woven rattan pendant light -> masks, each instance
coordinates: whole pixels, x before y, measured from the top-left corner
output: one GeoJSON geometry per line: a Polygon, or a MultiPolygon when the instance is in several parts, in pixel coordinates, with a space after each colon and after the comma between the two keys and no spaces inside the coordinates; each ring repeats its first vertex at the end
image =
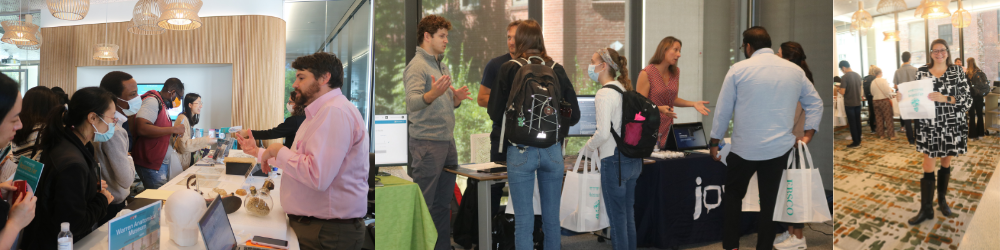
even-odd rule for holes
{"type": "Polygon", "coordinates": [[[951,18],[952,24],[955,28],[964,28],[969,26],[971,22],[971,15],[968,11],[963,8],[962,1],[960,0],[958,2],[958,9],[954,13],[951,18]]]}
{"type": "Polygon", "coordinates": [[[904,0],[880,0],[878,3],[877,11],[881,13],[890,13],[894,12],[903,11],[907,9],[906,4],[904,0]]]}
{"type": "Polygon", "coordinates": [[[95,45],[93,59],[103,61],[117,61],[119,58],[117,53],[119,49],[118,45],[107,43],[108,27],[107,14],[106,12],[105,35],[105,43],[100,43],[95,45]]]}
{"type": "Polygon", "coordinates": [[[32,45],[16,45],[17,48],[24,50],[39,50],[42,44],[44,43],[43,38],[40,32],[35,32],[35,36],[38,42],[38,44],[32,45]]]}
{"type": "Polygon", "coordinates": [[[90,1],[88,0],[46,0],[47,6],[51,14],[55,17],[59,19],[73,21],[84,19],[88,13],[90,1]]]}
{"type": "Polygon", "coordinates": [[[951,16],[951,12],[948,9],[948,2],[938,1],[929,1],[921,16],[922,18],[929,19],[934,19],[943,18],[951,16]]]}
{"type": "Polygon", "coordinates": [[[133,9],[133,13],[131,21],[132,25],[128,28],[128,32],[139,35],[157,35],[165,32],[167,30],[157,25],[157,20],[159,19],[161,12],[158,5],[155,0],[139,0],[133,9]]]}
{"type": "Polygon", "coordinates": [[[885,37],[883,41],[900,41],[899,34],[901,32],[897,31],[885,31],[883,33],[885,37]]]}
{"type": "MultiPolygon", "coordinates": [[[[36,45],[40,44],[37,38],[37,34],[39,31],[39,26],[34,24],[31,15],[25,15],[25,21],[20,20],[21,14],[18,15],[18,20],[9,20],[0,22],[0,26],[4,28],[4,33],[0,40],[5,43],[24,46],[31,45],[36,45]]],[[[19,5],[18,10],[22,9],[19,0],[19,5]]]]}
{"type": "Polygon", "coordinates": [[[857,31],[862,32],[870,28],[873,22],[873,18],[868,12],[864,10],[863,5],[863,1],[858,1],[859,10],[852,15],[851,22],[851,31],[857,31]]]}
{"type": "Polygon", "coordinates": [[[202,24],[202,22],[198,14],[203,4],[201,0],[157,0],[158,6],[161,13],[157,22],[157,26],[170,30],[191,30],[199,28],[202,24]]]}

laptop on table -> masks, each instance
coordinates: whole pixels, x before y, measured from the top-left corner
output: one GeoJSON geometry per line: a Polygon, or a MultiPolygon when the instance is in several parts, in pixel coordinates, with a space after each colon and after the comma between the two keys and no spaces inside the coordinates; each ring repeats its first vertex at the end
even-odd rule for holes
{"type": "Polygon", "coordinates": [[[215,200],[211,203],[199,222],[199,226],[205,243],[208,250],[270,250],[270,249],[248,246],[238,243],[231,225],[223,207],[221,201],[221,197],[217,196],[215,200]]]}

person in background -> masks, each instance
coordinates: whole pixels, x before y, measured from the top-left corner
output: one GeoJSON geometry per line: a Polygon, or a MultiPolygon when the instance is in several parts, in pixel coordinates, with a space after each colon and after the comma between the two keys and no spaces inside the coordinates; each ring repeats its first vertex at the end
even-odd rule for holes
{"type": "Polygon", "coordinates": [[[60,105],[67,105],[69,102],[69,97],[64,90],[60,87],[53,87],[51,90],[55,93],[60,97],[60,105]]]}
{"type": "Polygon", "coordinates": [[[417,32],[419,46],[415,55],[406,66],[403,78],[406,94],[405,100],[409,123],[409,136],[408,149],[413,158],[409,169],[413,180],[421,189],[438,234],[435,249],[440,250],[450,249],[450,206],[454,196],[455,174],[443,170],[447,168],[457,167],[458,159],[454,135],[455,117],[454,112],[466,98],[471,100],[467,87],[463,86],[459,90],[452,87],[450,72],[446,65],[441,61],[448,42],[448,31],[452,29],[452,24],[444,18],[436,15],[428,15],[419,22],[417,32]]]}
{"type": "Polygon", "coordinates": [[[922,168],[924,177],[920,179],[920,210],[915,216],[907,221],[911,225],[917,225],[926,220],[934,219],[933,205],[935,188],[935,178],[934,167],[936,158],[941,158],[941,166],[937,176],[938,206],[945,218],[952,214],[946,198],[950,176],[951,157],[967,153],[967,119],[966,114],[972,103],[969,90],[968,78],[960,66],[951,64],[950,52],[946,40],[938,39],[931,43],[931,55],[932,61],[918,69],[917,80],[926,79],[932,79],[934,83],[934,90],[927,98],[935,104],[935,119],[914,119],[916,130],[916,150],[924,154],[922,168]]]}
{"type": "MultiPolygon", "coordinates": [[[[501,66],[507,62],[512,60],[515,52],[516,52],[515,37],[518,25],[524,21],[520,20],[514,20],[508,24],[506,34],[506,41],[508,52],[502,55],[492,59],[485,66],[477,98],[477,104],[481,107],[488,107],[490,98],[495,83],[498,77],[501,66]]],[[[490,143],[491,153],[490,157],[492,162],[501,162],[506,161],[505,155],[499,153],[499,150],[491,150],[499,148],[500,144],[499,134],[495,135],[491,134],[490,143]]],[[[494,122],[492,125],[492,130],[500,130],[502,124],[494,122]]]]}
{"type": "MultiPolygon", "coordinates": [[[[774,247],[778,249],[806,249],[806,243],[803,233],[804,223],[781,223],[787,225],[788,230],[774,240],[774,247]]],[[[796,42],[790,41],[781,44],[778,49],[777,56],[787,60],[799,66],[805,74],[810,83],[814,85],[813,76],[805,60],[806,56],[801,45],[796,42]]],[[[802,107],[801,102],[798,102],[795,111],[795,118],[792,132],[796,137],[798,141],[806,135],[804,129],[806,120],[805,111],[802,107]]]]}
{"type": "Polygon", "coordinates": [[[839,63],[840,70],[845,74],[842,76],[841,92],[844,96],[844,104],[851,135],[853,143],[847,146],[847,148],[852,148],[860,146],[862,139],[861,124],[860,115],[862,102],[860,97],[863,93],[861,75],[851,70],[849,62],[844,60],[839,63]]]}
{"type": "Polygon", "coordinates": [[[305,101],[297,97],[297,92],[291,92],[289,101],[286,105],[286,108],[291,115],[285,121],[274,128],[266,130],[241,130],[239,133],[240,136],[245,138],[249,136],[248,133],[252,133],[254,137],[259,140],[266,140],[284,138],[284,146],[290,148],[294,145],[295,138],[298,130],[304,120],[306,119],[304,111],[306,107],[305,101]]]}
{"type": "Polygon", "coordinates": [[[876,66],[872,66],[871,73],[876,76],[871,85],[871,91],[873,95],[873,107],[877,114],[877,119],[873,121],[876,126],[877,131],[876,135],[881,139],[893,139],[895,135],[893,118],[894,118],[892,103],[890,98],[894,98],[895,92],[886,79],[882,78],[882,70],[876,66]]]}
{"type": "Polygon", "coordinates": [[[59,97],[53,92],[45,86],[38,86],[28,90],[24,96],[24,105],[19,116],[21,121],[24,126],[18,130],[11,141],[11,149],[0,171],[0,181],[8,180],[13,177],[20,162],[20,157],[23,156],[36,161],[40,160],[41,152],[38,139],[44,127],[46,117],[53,108],[58,107],[62,108],[59,97]]]}
{"type": "MultiPolygon", "coordinates": [[[[822,100],[800,66],[777,56],[773,52],[769,35],[763,27],[755,26],[743,32],[742,49],[747,59],[737,63],[731,67],[722,85],[711,133],[710,154],[716,161],[720,161],[718,144],[725,136],[731,120],[733,125],[731,151],[727,158],[726,188],[721,201],[725,204],[739,204],[744,197],[751,178],[756,172],[760,194],[777,194],[780,180],[791,150],[798,140],[808,144],[819,127],[823,112],[822,100]],[[805,132],[803,137],[797,139],[793,132],[796,102],[800,102],[806,113],[805,132]]],[[[723,249],[738,249],[740,237],[741,206],[727,206],[723,208],[724,212],[723,249]]],[[[772,247],[776,228],[771,216],[758,216],[756,249],[768,249],[772,247]]],[[[760,195],[760,214],[772,214],[776,204],[774,195],[760,195]]]]}
{"type": "MultiPolygon", "coordinates": [[[[639,74],[637,80],[636,91],[656,104],[662,114],[660,118],[659,134],[667,135],[677,115],[674,111],[674,107],[693,107],[703,115],[708,115],[709,109],[704,106],[709,101],[689,101],[678,97],[679,85],[679,72],[678,63],[681,53],[682,42],[677,38],[670,36],[662,39],[658,45],[656,52],[647,65],[639,74]]],[[[661,136],[657,144],[662,150],[665,146],[668,136],[661,136]]]]}
{"type": "Polygon", "coordinates": [[[137,167],[136,170],[145,189],[157,189],[167,182],[173,175],[180,173],[171,173],[170,169],[181,169],[179,160],[177,155],[170,145],[170,139],[172,135],[181,135],[185,133],[185,126],[179,123],[172,126],[168,111],[179,104],[179,98],[184,96],[184,85],[178,78],[169,78],[160,91],[151,90],[142,95],[142,103],[139,111],[136,116],[136,131],[138,135],[133,150],[134,163],[137,167]]]}
{"type": "Polygon", "coordinates": [[[844,100],[844,95],[843,97],[844,90],[841,86],[842,84],[842,80],[840,76],[834,76],[834,94],[833,99],[835,103],[834,106],[835,109],[834,114],[834,127],[838,127],[847,125],[847,116],[845,111],[844,100]]]}
{"type": "Polygon", "coordinates": [[[108,192],[112,194],[113,198],[105,215],[96,225],[102,225],[115,217],[126,205],[125,200],[130,194],[130,189],[135,179],[136,169],[132,158],[128,152],[130,134],[126,129],[127,114],[134,114],[130,109],[135,110],[139,109],[136,81],[128,73],[116,71],[106,74],[102,79],[100,87],[113,95],[114,111],[114,116],[117,122],[112,124],[116,130],[107,142],[98,142],[94,144],[96,161],[100,164],[101,179],[106,183],[108,192]],[[124,100],[132,100],[131,104],[124,100]]]}
{"type": "Polygon", "coordinates": [[[871,90],[871,84],[876,77],[872,74],[872,70],[875,65],[869,65],[868,75],[863,78],[864,101],[868,108],[868,124],[871,129],[871,133],[876,133],[876,127],[877,115],[878,115],[875,111],[873,96],[871,90]]]}
{"type": "Polygon", "coordinates": [[[237,137],[245,153],[256,155],[266,174],[274,166],[282,170],[280,189],[281,206],[288,215],[289,226],[293,229],[298,237],[299,247],[303,249],[333,249],[360,250],[365,236],[365,225],[362,219],[367,211],[369,167],[369,137],[366,124],[360,112],[342,93],[344,75],[343,64],[335,55],[323,52],[297,58],[290,66],[296,70],[294,87],[300,101],[305,107],[306,118],[302,125],[292,148],[287,148],[278,143],[272,143],[264,150],[257,148],[251,132],[248,138],[237,137]]]}
{"type": "Polygon", "coordinates": [[[54,108],[48,117],[46,127],[42,137],[43,154],[40,161],[45,167],[38,181],[36,194],[40,201],[37,207],[38,216],[24,229],[24,239],[21,244],[23,249],[57,249],[57,236],[62,222],[69,222],[74,243],[89,235],[106,214],[109,204],[114,201],[114,196],[106,189],[107,184],[100,179],[100,167],[93,154],[94,148],[93,142],[106,142],[113,137],[116,123],[113,94],[101,88],[95,87],[88,87],[76,91],[70,101],[68,109],[54,108]]]}
{"type": "Polygon", "coordinates": [[[636,181],[641,171],[642,159],[623,156],[617,147],[617,143],[611,136],[612,129],[619,134],[623,134],[620,124],[622,113],[622,94],[612,89],[603,86],[613,86],[624,92],[634,90],[628,76],[627,59],[611,48],[602,48],[592,55],[588,73],[594,81],[601,85],[595,96],[596,116],[596,132],[588,141],[584,147],[584,155],[591,156],[594,152],[598,152],[601,163],[601,169],[605,174],[601,175],[601,190],[604,197],[611,229],[612,248],[618,250],[636,249],[637,245],[634,210],[636,181]],[[616,175],[610,173],[621,173],[616,175]]]}
{"type": "Polygon", "coordinates": [[[179,156],[181,167],[185,170],[193,164],[193,153],[198,150],[206,147],[217,142],[214,138],[206,136],[204,137],[194,138],[192,134],[192,126],[199,124],[201,109],[203,105],[201,96],[195,93],[187,93],[182,103],[183,111],[175,121],[175,126],[178,124],[184,126],[184,133],[173,137],[172,144],[179,156]]]}
{"type": "Polygon", "coordinates": [[[966,69],[961,58],[956,58],[954,62],[954,65],[961,67],[964,72],[966,69]]]}
{"type": "MultiPolygon", "coordinates": [[[[541,202],[542,231],[545,236],[542,244],[544,248],[558,250],[560,246],[559,198],[564,172],[561,142],[564,138],[562,132],[578,122],[580,118],[580,110],[575,90],[562,65],[556,63],[546,52],[541,26],[536,20],[524,20],[518,25],[514,39],[516,50],[514,58],[537,62],[541,58],[547,66],[551,67],[558,81],[562,101],[569,104],[572,114],[567,124],[562,120],[556,143],[546,148],[532,147],[502,141],[503,152],[499,154],[508,164],[508,172],[511,198],[514,204],[515,222],[515,245],[517,249],[532,249],[534,222],[533,200],[536,178],[541,202]]],[[[493,124],[502,124],[513,84],[522,65],[517,62],[512,61],[502,64],[487,111],[493,124]]],[[[490,138],[500,138],[501,129],[493,129],[490,138]]],[[[491,152],[500,150],[497,148],[491,148],[491,152]]]]}
{"type": "MultiPolygon", "coordinates": [[[[0,201],[0,214],[7,215],[0,224],[0,249],[11,249],[13,244],[17,241],[18,235],[34,218],[35,214],[37,198],[30,190],[26,195],[22,196],[11,205],[5,201],[0,201]]],[[[0,74],[0,145],[8,145],[15,136],[16,132],[22,129],[23,125],[19,116],[22,111],[22,99],[18,87],[19,84],[9,77],[4,74],[0,74]]],[[[18,191],[16,187],[12,185],[11,181],[0,182],[0,192],[2,192],[4,197],[9,197],[13,191],[18,191]]]]}
{"type": "MultiPolygon", "coordinates": [[[[968,138],[971,140],[977,140],[985,136],[985,121],[984,116],[985,102],[983,96],[971,96],[973,101],[969,116],[968,115],[970,123],[969,126],[970,130],[968,138]]],[[[969,84],[980,83],[991,85],[986,74],[979,68],[975,61],[975,59],[970,57],[967,64],[968,65],[966,73],[969,78],[969,84]]]]}
{"type": "MultiPolygon", "coordinates": [[[[898,86],[903,83],[915,81],[917,73],[917,68],[911,65],[910,59],[912,55],[908,52],[903,52],[901,55],[901,59],[903,63],[895,72],[893,82],[896,87],[897,93],[899,89],[898,86]]],[[[912,124],[912,120],[901,118],[901,124],[905,132],[908,141],[910,145],[914,145],[915,141],[914,128],[912,124]]]]}
{"type": "Polygon", "coordinates": [[[100,87],[105,89],[115,95],[114,101],[116,106],[116,116],[120,121],[125,133],[127,134],[128,144],[128,152],[132,152],[136,136],[136,127],[135,116],[139,111],[143,101],[138,92],[137,81],[130,74],[120,71],[114,71],[108,73],[102,78],[100,87]]]}

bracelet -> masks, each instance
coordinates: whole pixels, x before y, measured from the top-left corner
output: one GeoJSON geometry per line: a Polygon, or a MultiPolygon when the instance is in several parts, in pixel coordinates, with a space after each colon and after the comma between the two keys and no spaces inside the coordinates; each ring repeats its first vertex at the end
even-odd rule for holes
{"type": "Polygon", "coordinates": [[[719,143],[710,143],[709,146],[712,147],[718,147],[719,145],[719,143]]]}

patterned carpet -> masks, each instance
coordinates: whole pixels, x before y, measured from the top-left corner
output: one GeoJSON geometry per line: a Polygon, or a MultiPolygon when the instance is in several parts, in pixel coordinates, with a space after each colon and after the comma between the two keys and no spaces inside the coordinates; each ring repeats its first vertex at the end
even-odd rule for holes
{"type": "Polygon", "coordinates": [[[840,249],[958,249],[961,239],[974,215],[988,183],[993,175],[1000,160],[1000,139],[993,135],[977,141],[970,141],[967,154],[952,159],[951,181],[947,198],[954,213],[949,217],[944,217],[934,204],[936,218],[916,226],[909,226],[906,221],[919,211],[919,180],[922,176],[921,164],[923,155],[907,143],[905,135],[897,132],[894,140],[880,140],[864,125],[862,147],[849,149],[845,146],[851,143],[849,130],[842,128],[835,131],[834,176],[834,244],[840,249]]]}

